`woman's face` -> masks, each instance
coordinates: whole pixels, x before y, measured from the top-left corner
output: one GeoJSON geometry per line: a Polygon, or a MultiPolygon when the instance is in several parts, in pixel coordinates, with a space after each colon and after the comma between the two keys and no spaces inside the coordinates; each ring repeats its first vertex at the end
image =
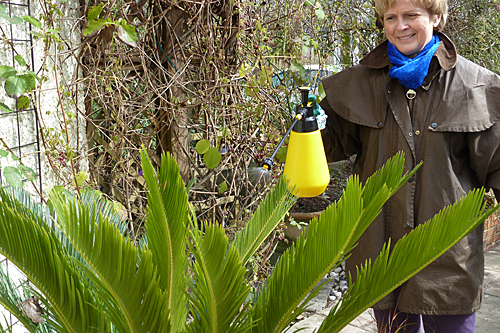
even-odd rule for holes
{"type": "Polygon", "coordinates": [[[427,10],[421,7],[412,1],[402,0],[396,0],[384,15],[384,25],[387,38],[401,53],[409,57],[414,57],[419,53],[432,38],[434,29],[440,23],[440,17],[431,16],[427,10]]]}

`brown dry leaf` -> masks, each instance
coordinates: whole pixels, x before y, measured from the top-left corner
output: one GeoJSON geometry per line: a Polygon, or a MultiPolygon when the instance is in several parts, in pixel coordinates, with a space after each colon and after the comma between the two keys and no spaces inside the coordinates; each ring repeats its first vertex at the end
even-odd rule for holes
{"type": "Polygon", "coordinates": [[[100,31],[99,35],[101,39],[105,42],[107,42],[111,41],[115,27],[114,25],[107,25],[100,31]]]}
{"type": "Polygon", "coordinates": [[[45,314],[39,303],[39,301],[35,296],[31,296],[31,297],[18,304],[18,308],[23,314],[31,319],[33,323],[43,323],[43,319],[41,315],[45,314]]]}

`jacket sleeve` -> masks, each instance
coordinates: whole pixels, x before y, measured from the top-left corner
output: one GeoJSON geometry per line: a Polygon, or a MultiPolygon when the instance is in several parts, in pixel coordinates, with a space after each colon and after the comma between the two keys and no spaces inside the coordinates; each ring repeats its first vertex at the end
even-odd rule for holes
{"type": "Polygon", "coordinates": [[[328,163],[346,159],[355,154],[361,152],[361,144],[359,138],[359,125],[349,122],[335,113],[330,106],[326,97],[319,103],[327,115],[328,116],[325,127],[322,131],[322,138],[328,163]]]}
{"type": "Polygon", "coordinates": [[[488,189],[493,189],[495,193],[500,193],[500,121],[497,121],[488,129],[484,131],[476,133],[469,133],[467,137],[471,164],[472,168],[477,174],[480,185],[488,189]]]}

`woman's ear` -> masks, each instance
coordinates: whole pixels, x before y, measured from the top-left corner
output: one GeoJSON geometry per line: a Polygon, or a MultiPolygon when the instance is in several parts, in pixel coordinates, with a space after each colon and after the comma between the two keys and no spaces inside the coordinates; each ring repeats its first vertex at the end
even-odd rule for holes
{"type": "Polygon", "coordinates": [[[438,28],[439,25],[441,21],[442,16],[440,15],[435,15],[434,18],[433,26],[435,29],[438,28]]]}

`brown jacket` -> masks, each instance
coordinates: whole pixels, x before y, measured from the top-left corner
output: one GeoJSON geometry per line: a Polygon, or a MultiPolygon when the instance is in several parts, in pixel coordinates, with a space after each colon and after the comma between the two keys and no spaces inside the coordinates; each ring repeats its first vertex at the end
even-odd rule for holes
{"type": "MultiPolygon", "coordinates": [[[[407,89],[399,81],[388,76],[390,62],[386,54],[387,41],[375,48],[356,66],[331,76],[322,82],[327,96],[320,103],[328,116],[326,127],[322,133],[328,161],[338,161],[357,153],[354,171],[364,181],[400,150],[405,153],[407,171],[412,169],[421,161],[425,162],[416,175],[387,202],[382,212],[362,236],[347,263],[347,269],[355,275],[355,266],[377,256],[385,242],[390,238],[393,243],[418,225],[430,219],[444,207],[452,204],[473,188],[482,186],[500,190],[500,80],[499,76],[457,55],[454,45],[445,35],[439,34],[442,42],[434,56],[423,85],[417,89],[411,110],[406,96],[407,89]]],[[[480,226],[442,256],[399,288],[398,310],[410,313],[434,315],[449,315],[468,314],[477,310],[481,304],[484,267],[482,238],[483,230],[480,226]]],[[[394,308],[397,292],[377,303],[376,309],[394,308]]]]}

